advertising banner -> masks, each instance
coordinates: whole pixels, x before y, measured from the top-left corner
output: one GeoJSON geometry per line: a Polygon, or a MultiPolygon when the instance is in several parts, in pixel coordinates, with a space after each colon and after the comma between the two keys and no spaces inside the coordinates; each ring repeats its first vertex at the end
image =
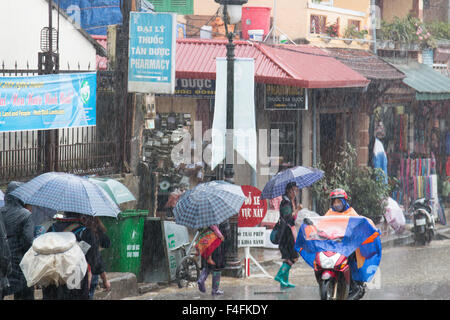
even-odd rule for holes
{"type": "Polygon", "coordinates": [[[39,130],[92,126],[96,125],[96,94],[97,80],[96,73],[75,73],[71,74],[57,74],[21,77],[0,77],[0,132],[10,131],[39,130]]]}
{"type": "Polygon", "coordinates": [[[129,38],[128,92],[151,93],[162,93],[173,94],[175,87],[175,59],[176,37],[176,14],[172,13],[162,13],[130,12],[129,38]]]}

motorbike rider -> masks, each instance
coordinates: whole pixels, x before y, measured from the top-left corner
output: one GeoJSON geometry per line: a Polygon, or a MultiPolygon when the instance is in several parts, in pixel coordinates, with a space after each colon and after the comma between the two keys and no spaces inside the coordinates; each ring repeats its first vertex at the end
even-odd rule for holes
{"type": "MultiPolygon", "coordinates": [[[[329,196],[330,202],[330,208],[324,216],[331,216],[335,215],[342,216],[359,216],[359,214],[352,208],[348,202],[348,196],[344,189],[338,188],[332,191],[329,196]]],[[[352,278],[351,282],[349,296],[350,296],[356,292],[354,291],[365,286],[363,282],[355,281],[352,278]]],[[[356,261],[356,254],[354,251],[348,258],[349,262],[352,261],[356,261]]],[[[372,225],[374,224],[371,219],[367,218],[372,225]]]]}

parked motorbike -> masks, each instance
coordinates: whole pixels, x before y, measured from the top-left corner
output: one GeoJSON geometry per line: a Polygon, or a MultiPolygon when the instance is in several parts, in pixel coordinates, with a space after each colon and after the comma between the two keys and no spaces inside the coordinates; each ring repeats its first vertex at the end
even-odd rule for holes
{"type": "Polygon", "coordinates": [[[434,217],[432,213],[432,209],[430,199],[422,198],[413,201],[413,224],[414,222],[413,231],[415,244],[424,245],[430,243],[434,237],[435,231],[435,221],[434,217]]]}
{"type": "Polygon", "coordinates": [[[365,217],[332,216],[328,217],[317,217],[305,218],[300,228],[296,242],[296,248],[305,261],[313,268],[319,287],[320,299],[325,300],[357,300],[362,298],[366,291],[365,283],[371,280],[375,273],[381,259],[381,242],[379,238],[379,232],[365,217]],[[360,256],[364,258],[364,262],[358,265],[356,255],[357,249],[360,256]]]}

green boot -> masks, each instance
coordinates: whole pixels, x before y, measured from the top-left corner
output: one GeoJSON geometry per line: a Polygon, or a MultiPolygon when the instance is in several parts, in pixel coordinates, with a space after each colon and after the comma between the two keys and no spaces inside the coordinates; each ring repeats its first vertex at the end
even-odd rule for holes
{"type": "Polygon", "coordinates": [[[283,283],[282,282],[282,287],[284,286],[286,288],[294,288],[295,286],[294,284],[290,283],[289,282],[289,274],[291,267],[292,266],[288,265],[288,269],[287,270],[284,274],[283,283]]]}
{"type": "Polygon", "coordinates": [[[289,272],[290,266],[285,262],[283,262],[283,263],[274,279],[275,281],[280,282],[280,284],[282,288],[286,287],[287,285],[284,279],[285,279],[285,275],[289,272]]]}

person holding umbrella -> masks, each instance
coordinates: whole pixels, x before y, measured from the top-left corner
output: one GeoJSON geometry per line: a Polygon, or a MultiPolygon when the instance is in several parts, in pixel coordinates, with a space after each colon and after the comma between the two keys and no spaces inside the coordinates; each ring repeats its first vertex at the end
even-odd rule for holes
{"type": "Polygon", "coordinates": [[[48,232],[73,232],[78,242],[85,242],[82,247],[86,247],[85,257],[88,264],[88,271],[82,280],[81,279],[80,289],[69,289],[66,284],[58,286],[52,284],[47,286],[42,289],[44,300],[89,300],[90,275],[95,274],[101,274],[104,272],[100,257],[98,237],[96,235],[97,229],[96,231],[97,225],[95,221],[95,217],[85,215],[73,212],[66,212],[64,218],[58,218],[56,222],[49,228],[48,232]]]}
{"type": "Polygon", "coordinates": [[[31,217],[31,207],[25,205],[25,203],[11,193],[24,183],[13,181],[8,184],[5,199],[5,206],[1,208],[0,213],[3,217],[11,254],[12,273],[7,276],[10,286],[8,290],[3,291],[2,295],[2,299],[7,295],[14,294],[14,300],[34,300],[34,288],[28,286],[24,275],[19,265],[24,255],[31,246],[34,239],[34,224],[31,217]]]}
{"type": "Polygon", "coordinates": [[[283,263],[274,279],[280,283],[281,288],[296,287],[288,281],[290,270],[292,266],[298,259],[299,255],[295,248],[296,233],[295,232],[295,220],[298,213],[302,208],[301,204],[298,204],[296,199],[299,189],[308,187],[323,177],[324,172],[319,169],[301,166],[297,166],[279,172],[273,177],[269,181],[264,188],[261,195],[261,199],[273,199],[283,195],[280,205],[280,220],[282,227],[279,245],[279,249],[282,255],[283,263]]]}
{"type": "Polygon", "coordinates": [[[292,288],[296,286],[293,284],[289,283],[288,279],[290,270],[292,266],[298,259],[299,255],[295,248],[296,233],[295,232],[295,222],[298,212],[302,209],[302,205],[298,203],[296,199],[299,189],[294,181],[287,184],[285,193],[282,197],[282,200],[280,204],[280,220],[283,220],[281,234],[279,243],[279,247],[282,257],[283,263],[274,279],[276,281],[280,282],[281,288],[292,288]]]}
{"type": "Polygon", "coordinates": [[[231,184],[224,181],[213,181],[200,184],[193,189],[185,192],[178,201],[174,209],[175,223],[197,229],[218,225],[218,228],[224,239],[212,254],[212,259],[216,265],[210,266],[205,259],[202,259],[202,271],[198,280],[199,290],[203,292],[207,291],[204,284],[210,272],[213,273],[211,295],[222,295],[223,291],[219,289],[221,275],[221,271],[225,266],[225,256],[227,245],[227,239],[230,235],[230,226],[228,220],[231,216],[236,215],[239,211],[246,198],[242,190],[241,186],[231,184]]]}

